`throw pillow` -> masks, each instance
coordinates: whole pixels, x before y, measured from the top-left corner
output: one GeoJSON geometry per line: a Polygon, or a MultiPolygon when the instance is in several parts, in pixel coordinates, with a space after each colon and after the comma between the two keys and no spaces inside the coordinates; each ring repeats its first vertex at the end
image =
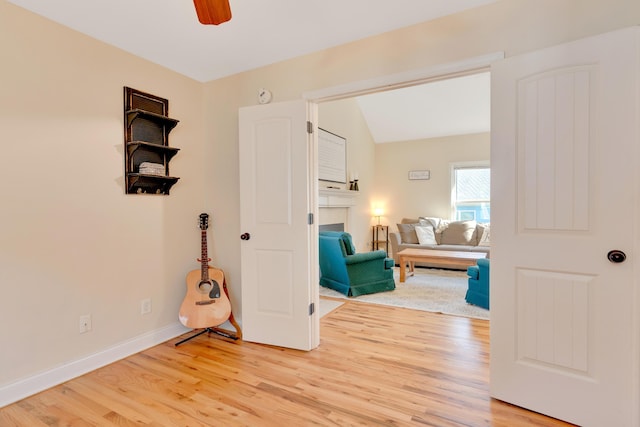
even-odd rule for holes
{"type": "Polygon", "coordinates": [[[439,228],[441,222],[441,218],[435,217],[420,217],[419,220],[421,221],[419,221],[421,225],[431,225],[435,231],[439,228]]]}
{"type": "Polygon", "coordinates": [[[415,228],[416,224],[397,224],[398,229],[400,233],[401,239],[401,243],[417,244],[419,243],[415,228]]]}
{"type": "Polygon", "coordinates": [[[440,220],[437,227],[435,227],[436,240],[438,244],[442,244],[442,234],[446,229],[451,221],[449,220],[441,219],[443,220],[440,220]]]}
{"type": "Polygon", "coordinates": [[[435,245],[437,244],[435,236],[434,228],[430,225],[419,225],[414,227],[415,229],[419,243],[419,244],[424,245],[435,245]]]}
{"type": "Polygon", "coordinates": [[[477,223],[473,219],[472,221],[454,221],[450,222],[447,228],[443,230],[440,244],[465,245],[475,245],[477,237],[474,234],[477,223]]]}
{"type": "Polygon", "coordinates": [[[478,224],[478,232],[482,227],[482,233],[480,237],[479,235],[478,242],[478,246],[490,246],[490,226],[489,222],[484,224],[478,224]]]}
{"type": "Polygon", "coordinates": [[[420,222],[419,219],[408,218],[404,218],[401,220],[401,224],[415,224],[420,222]]]}

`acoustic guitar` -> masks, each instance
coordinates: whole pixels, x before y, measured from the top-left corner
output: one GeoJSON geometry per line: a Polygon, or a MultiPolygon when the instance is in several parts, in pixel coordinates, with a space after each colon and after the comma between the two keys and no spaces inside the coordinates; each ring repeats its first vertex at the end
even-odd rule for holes
{"type": "Polygon", "coordinates": [[[197,329],[217,326],[228,320],[231,314],[231,305],[224,287],[224,274],[222,270],[208,265],[210,258],[208,258],[207,245],[208,214],[203,213],[199,215],[201,234],[201,248],[200,269],[189,272],[186,278],[187,291],[179,312],[179,320],[186,327],[197,329]]]}

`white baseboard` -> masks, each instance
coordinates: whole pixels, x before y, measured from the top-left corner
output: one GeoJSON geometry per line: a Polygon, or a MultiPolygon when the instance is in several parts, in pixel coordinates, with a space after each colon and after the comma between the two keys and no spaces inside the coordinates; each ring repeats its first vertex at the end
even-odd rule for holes
{"type": "Polygon", "coordinates": [[[130,339],[99,352],[32,376],[0,387],[0,408],[89,372],[174,338],[190,330],[179,323],[175,323],[130,339]]]}

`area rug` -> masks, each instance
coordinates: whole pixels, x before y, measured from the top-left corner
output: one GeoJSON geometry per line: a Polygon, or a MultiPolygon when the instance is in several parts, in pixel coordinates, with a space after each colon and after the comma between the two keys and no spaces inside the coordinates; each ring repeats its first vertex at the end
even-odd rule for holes
{"type": "Polygon", "coordinates": [[[452,315],[483,319],[489,319],[489,311],[483,308],[465,303],[465,297],[467,286],[467,276],[465,271],[416,268],[415,276],[407,276],[405,283],[399,283],[399,271],[397,267],[393,269],[396,285],[396,290],[355,297],[347,297],[342,294],[331,289],[320,286],[320,295],[370,303],[401,307],[452,315]]]}
{"type": "Polygon", "coordinates": [[[321,318],[323,317],[334,310],[345,303],[341,302],[343,301],[339,301],[327,299],[323,299],[321,298],[319,302],[319,313],[321,318]]]}

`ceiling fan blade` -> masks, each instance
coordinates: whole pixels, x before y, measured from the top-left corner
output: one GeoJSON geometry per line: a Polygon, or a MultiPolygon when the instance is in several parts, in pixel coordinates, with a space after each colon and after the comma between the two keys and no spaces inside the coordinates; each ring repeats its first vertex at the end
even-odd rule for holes
{"type": "Polygon", "coordinates": [[[232,15],[230,9],[229,0],[194,0],[195,7],[199,22],[206,25],[217,25],[230,20],[232,15]]]}

